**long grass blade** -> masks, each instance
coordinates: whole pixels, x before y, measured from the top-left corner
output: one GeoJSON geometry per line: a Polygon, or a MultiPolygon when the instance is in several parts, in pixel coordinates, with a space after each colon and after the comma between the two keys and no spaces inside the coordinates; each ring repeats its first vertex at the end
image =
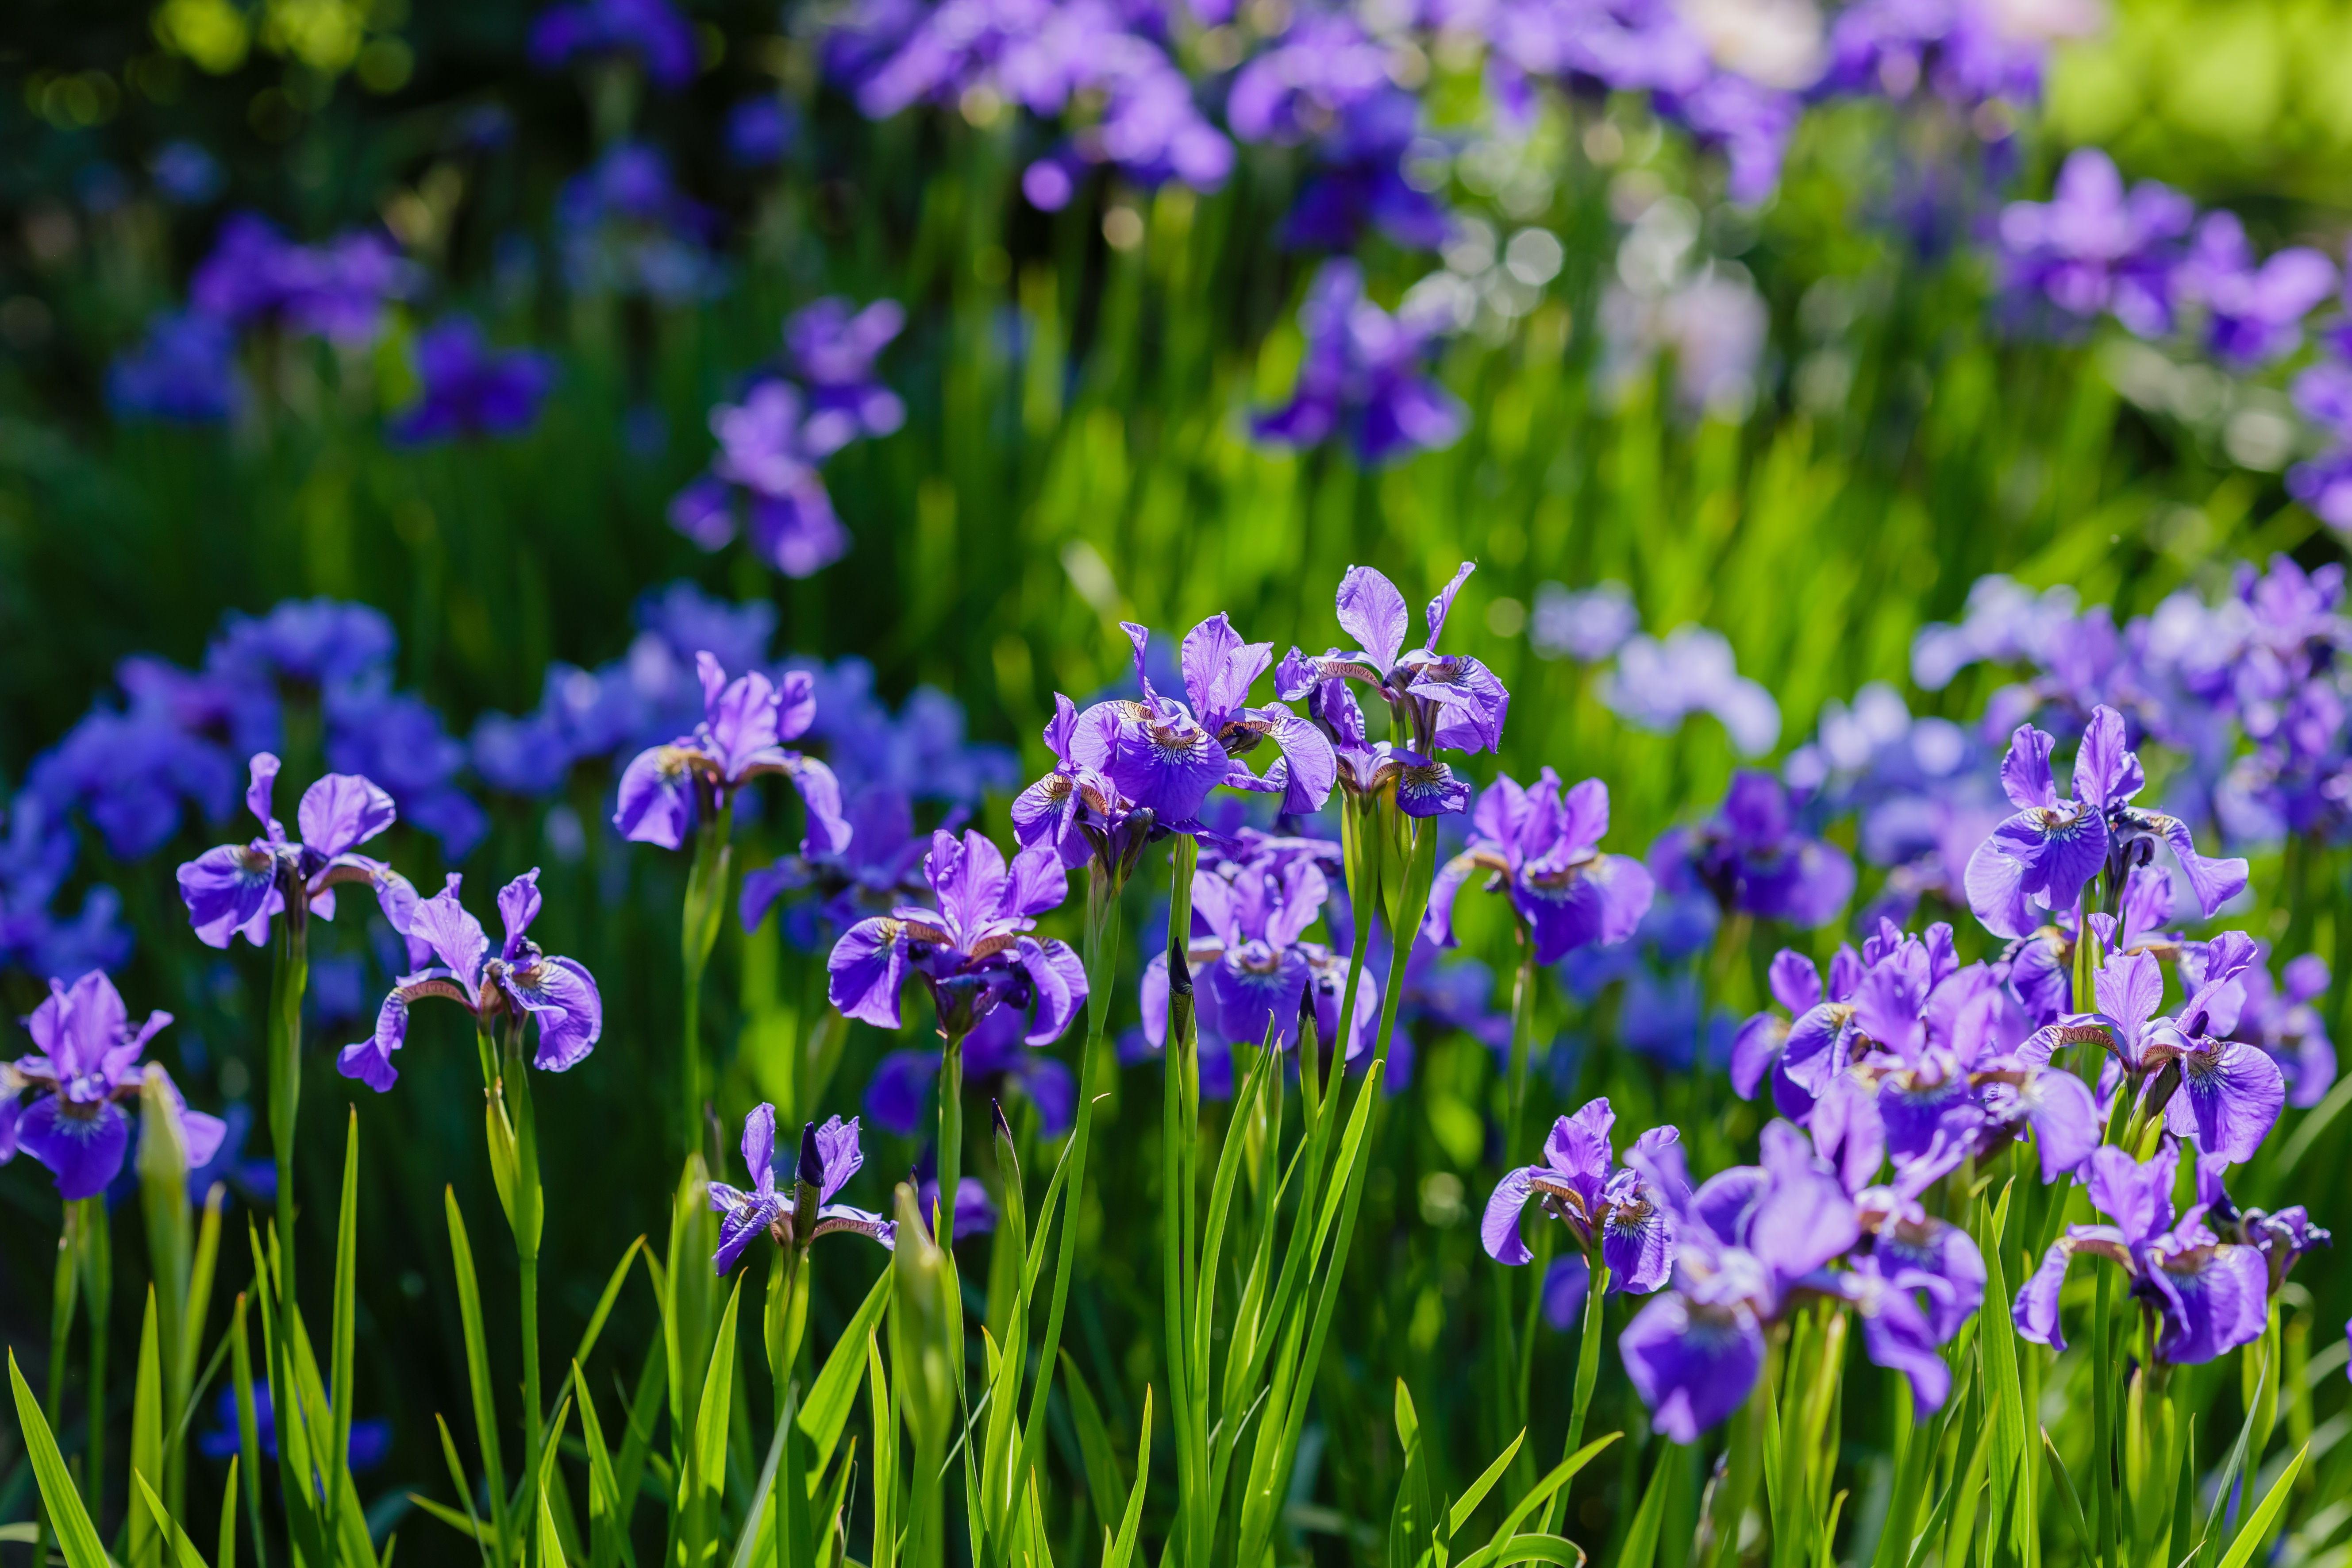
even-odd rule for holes
{"type": "Polygon", "coordinates": [[[2247,1521],[2221,1563],[2221,1568],[2244,1568],[2263,1546],[2289,1500],[2294,1485],[2309,1456],[2310,1447],[2307,1443],[2295,1456],[2247,1521]]]}
{"type": "Polygon", "coordinates": [[[469,1392],[481,1460],[488,1482],[492,1515],[488,1525],[495,1560],[502,1565],[509,1561],[507,1533],[499,1515],[509,1495],[504,1475],[499,1430],[487,1348],[487,1340],[473,1255],[453,1188],[445,1186],[445,1207],[460,1310],[469,1392]]]}
{"type": "Polygon", "coordinates": [[[26,1447],[48,1519],[69,1568],[110,1568],[107,1553],[73,1484],[51,1431],[18,1367],[12,1349],[7,1352],[13,1398],[26,1447]]]}
{"type": "Polygon", "coordinates": [[[1152,1424],[1152,1388],[1148,1384],[1143,1404],[1136,1472],[1119,1529],[1105,1560],[1104,1568],[1131,1568],[1137,1548],[1149,1476],[1152,1424]]]}

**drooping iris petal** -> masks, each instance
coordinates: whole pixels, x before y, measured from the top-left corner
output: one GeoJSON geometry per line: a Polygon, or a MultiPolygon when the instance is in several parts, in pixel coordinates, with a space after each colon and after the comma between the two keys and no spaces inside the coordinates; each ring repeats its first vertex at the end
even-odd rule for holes
{"type": "Polygon", "coordinates": [[[16,1130],[17,1146],[52,1172],[58,1194],[67,1201],[78,1201],[102,1193],[121,1172],[129,1144],[129,1120],[110,1100],[86,1106],[72,1106],[59,1095],[47,1095],[36,1100],[23,1110],[16,1130]]]}
{"type": "Polygon", "coordinates": [[[2193,1140],[2200,1151],[2236,1164],[2251,1159],[2279,1118],[2287,1099],[2284,1076],[2275,1060],[2256,1047],[2235,1041],[2212,1041],[2179,1058],[2182,1074],[2179,1089],[2166,1107],[2167,1126],[2177,1135],[2193,1140]]]}
{"type": "Polygon", "coordinates": [[[266,938],[268,915],[284,905],[276,885],[277,861],[265,846],[222,845],[177,868],[177,881],[196,937],[208,946],[223,950],[241,930],[256,946],[266,938]]]}
{"type": "Polygon", "coordinates": [[[587,1057],[602,1035],[602,996],[590,973],[571,958],[558,956],[544,959],[530,970],[516,972],[509,977],[508,989],[538,1023],[539,1037],[532,1065],[542,1071],[565,1071],[587,1057]]]}
{"type": "Polygon", "coordinates": [[[408,1021],[408,1003],[397,988],[383,1001],[372,1037],[345,1047],[338,1055],[337,1070],[341,1076],[361,1081],[379,1093],[389,1091],[397,1080],[398,1072],[392,1060],[392,1054],[403,1047],[408,1021]]]}
{"type": "Polygon", "coordinates": [[[1644,1200],[1637,1199],[1627,1183],[1626,1203],[1611,1203],[1599,1231],[1602,1258],[1611,1271],[1611,1289],[1645,1295],[1665,1284],[1671,1274],[1675,1255],[1676,1231],[1671,1214],[1644,1200]]]}
{"type": "Polygon", "coordinates": [[[1223,954],[1202,975],[1202,1018],[1227,1043],[1260,1044],[1271,1038],[1276,1049],[1287,1049],[1297,1039],[1300,1003],[1310,976],[1307,957],[1294,947],[1275,948],[1255,940],[1223,954]]]}
{"type": "Polygon", "coordinates": [[[902,922],[884,917],[860,921],[841,937],[828,959],[828,999],[845,1016],[896,1031],[900,1026],[899,993],[908,967],[902,922]]]}
{"type": "Polygon", "coordinates": [[[1655,1296],[1624,1329],[1618,1345],[1630,1381],[1652,1413],[1654,1426],[1675,1442],[1688,1444],[1738,1409],[1749,1394],[1763,1363],[1765,1338],[1753,1312],[1743,1304],[1701,1308],[1675,1290],[1655,1296]]]}
{"type": "Polygon", "coordinates": [[[1543,1167],[1522,1167],[1507,1173],[1490,1195],[1481,1221],[1481,1240],[1489,1256],[1506,1265],[1519,1266],[1531,1261],[1533,1255],[1520,1236],[1519,1221],[1522,1209],[1533,1191],[1533,1182],[1543,1167]]]}
{"type": "Polygon", "coordinates": [[[2259,1252],[2249,1247],[2221,1245],[2193,1247],[2179,1254],[2158,1257],[2147,1276],[2163,1300],[2164,1331],[2158,1337],[2157,1353],[2172,1363],[2195,1364],[2211,1361],[2230,1350],[2260,1339],[2266,1328],[2268,1274],[2259,1252]]]}
{"type": "Polygon", "coordinates": [[[688,752],[677,745],[648,747],[630,762],[619,782],[614,823],[626,839],[677,850],[693,826],[695,809],[688,752]]]}
{"type": "Polygon", "coordinates": [[[1017,951],[1036,998],[1034,1015],[1023,1043],[1034,1047],[1050,1045],[1062,1037],[1088,998],[1088,983],[1083,959],[1067,943],[1057,939],[1041,942],[1024,935],[1020,941],[1017,951]]]}

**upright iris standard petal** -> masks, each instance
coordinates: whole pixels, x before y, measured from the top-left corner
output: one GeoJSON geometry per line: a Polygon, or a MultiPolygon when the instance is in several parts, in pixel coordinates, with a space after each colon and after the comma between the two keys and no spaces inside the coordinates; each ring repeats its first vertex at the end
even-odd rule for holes
{"type": "Polygon", "coordinates": [[[1394,584],[1375,568],[1351,565],[1343,576],[1337,594],[1337,616],[1339,626],[1383,671],[1395,664],[1404,647],[1409,628],[1409,614],[1405,600],[1394,584]]]}
{"type": "Polygon", "coordinates": [[[305,847],[325,859],[345,853],[390,828],[397,816],[390,795],[363,776],[351,773],[331,773],[313,783],[304,794],[298,808],[298,822],[305,847]]]}

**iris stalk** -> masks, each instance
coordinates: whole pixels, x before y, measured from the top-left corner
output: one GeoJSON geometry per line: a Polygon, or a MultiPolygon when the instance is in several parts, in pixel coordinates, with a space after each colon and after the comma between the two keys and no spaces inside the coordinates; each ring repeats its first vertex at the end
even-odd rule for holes
{"type": "Polygon", "coordinates": [[[293,1300],[295,1275],[295,1211],[294,1148],[300,1081],[301,1011],[307,984],[307,947],[308,896],[299,878],[284,887],[283,924],[277,943],[267,1039],[269,1121],[277,1182],[276,1202],[282,1276],[287,1300],[293,1300]]]}

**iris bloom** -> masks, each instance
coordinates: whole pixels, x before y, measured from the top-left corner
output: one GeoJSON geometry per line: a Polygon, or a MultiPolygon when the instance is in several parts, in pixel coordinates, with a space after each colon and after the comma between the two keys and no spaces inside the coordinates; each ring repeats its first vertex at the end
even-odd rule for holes
{"type": "Polygon", "coordinates": [[[2066,1347],[2060,1322],[2060,1297],[2068,1266],[2077,1252],[2107,1258],[2126,1271],[2131,1294],[2154,1311],[2160,1328],[2154,1352],[2164,1363],[2200,1363],[2262,1337],[2267,1322],[2268,1271],[2263,1254],[2253,1247],[2225,1242],[2203,1223],[2209,1206],[2201,1201],[2176,1220],[2171,1197],[2179,1158],[2177,1147],[2168,1143],[2145,1165],[2113,1145],[2095,1150],[2088,1165],[2088,1192],[2093,1207],[2110,1217],[2112,1224],[2070,1225],[2019,1293],[2012,1313],[2021,1337],[2062,1351],[2066,1347]]]}
{"type": "Polygon", "coordinates": [[[404,1047],[412,1003],[428,996],[456,1001],[485,1025],[501,1015],[535,1021],[540,1034],[532,1065],[544,1071],[564,1071],[588,1057],[602,1034],[602,1002],[596,984],[585,968],[571,958],[547,955],[525,934],[541,907],[535,868],[509,882],[497,897],[504,928],[503,944],[493,953],[482,924],[459,903],[460,875],[451,872],[442,892],[416,903],[403,931],[413,945],[421,944],[437,962],[399,980],[383,1002],[373,1037],[346,1047],[338,1056],[338,1071],[380,1092],[389,1090],[399,1076],[391,1056],[404,1047]]]}
{"type": "Polygon", "coordinates": [[[1078,714],[1065,737],[1070,761],[1080,773],[1090,771],[1108,779],[1125,798],[1181,832],[1196,820],[1211,792],[1221,785],[1280,795],[1285,814],[1305,815],[1320,809],[1334,785],[1338,762],[1324,733],[1282,703],[1249,707],[1248,689],[1271,664],[1271,644],[1244,644],[1222,612],[1198,624],[1183,639],[1181,663],[1188,704],[1156,691],[1146,666],[1149,630],[1132,623],[1121,623],[1131,642],[1141,700],[1101,702],[1078,714]],[[1269,738],[1283,754],[1262,777],[1242,759],[1269,738]]]}
{"type": "Polygon", "coordinates": [[[1850,857],[1837,845],[1807,836],[1800,828],[1785,785],[1771,773],[1745,770],[1735,774],[1722,806],[1712,818],[1693,827],[1672,829],[1654,845],[1652,857],[1669,886],[1696,881],[1714,896],[1719,907],[1810,929],[1824,925],[1843,909],[1853,893],[1856,875],[1850,857]]]}
{"type": "Polygon", "coordinates": [[[1050,847],[1066,868],[1075,868],[1095,858],[1118,870],[1122,882],[1147,842],[1161,828],[1159,813],[1130,799],[1105,771],[1080,762],[1075,738],[1084,719],[1068,696],[1056,692],[1055,715],[1045,726],[1044,740],[1055,760],[1051,770],[1022,792],[1010,809],[1017,842],[1024,848],[1050,847]]]}
{"type": "MultiPolygon", "coordinates": [[[[1627,1372],[1661,1432],[1685,1444],[1737,1409],[1748,1397],[1763,1365],[1767,1329],[1806,1296],[1851,1303],[1862,1320],[1865,1350],[1874,1363],[1906,1373],[1921,1414],[1939,1408],[1949,1390],[1949,1371],[1938,1352],[1973,1309],[1970,1280],[1980,1298],[1983,1266],[1966,1233],[1929,1223],[1896,1195],[1871,1191],[1859,1205],[1790,1124],[1775,1121],[1762,1133],[1760,1166],[1727,1169],[1692,1193],[1666,1179],[1655,1189],[1675,1211],[1677,1247],[1671,1289],[1654,1297],[1623,1331],[1619,1346],[1627,1372]]],[[[1669,1145],[1656,1163],[1679,1162],[1679,1149],[1669,1145]]]]}
{"type": "MultiPolygon", "coordinates": [[[[1272,1043],[1276,1049],[1288,1051],[1298,1040],[1300,1018],[1311,994],[1318,1047],[1328,1048],[1343,1035],[1339,1013],[1348,959],[1323,943],[1304,941],[1304,932],[1318,921],[1330,890],[1327,878],[1311,855],[1286,855],[1275,850],[1226,871],[1196,870],[1192,890],[1193,929],[1189,934],[1188,964],[1194,977],[1197,1016],[1204,1038],[1224,1045],[1272,1043]]],[[[1145,1037],[1154,1047],[1164,1047],[1168,1008],[1168,962],[1164,949],[1146,963],[1140,999],[1145,1037]]],[[[1355,1018],[1347,1029],[1343,1055],[1350,1056],[1370,1038],[1369,1026],[1377,1016],[1379,987],[1359,983],[1355,1018]]]]}
{"type": "Polygon", "coordinates": [[[2020,810],[2002,823],[1970,858],[1965,878],[1969,903],[1980,921],[1996,935],[2023,939],[2043,922],[2035,906],[2053,911],[2073,908],[2092,879],[2105,871],[2109,887],[2120,892],[2128,871],[2151,861],[2158,839],[2169,846],[2203,913],[2209,918],[2246,886],[2245,860],[2200,855],[2185,821],[2130,805],[2145,785],[2145,773],[2136,755],[2126,748],[2124,719],[2116,709],[2102,704],[2094,710],[2077,755],[2071,801],[2057,795],[2050,763],[2054,740],[2029,724],[2018,727],[2001,767],[2003,788],[2020,810]]]}
{"type": "Polygon", "coordinates": [[[337,883],[363,881],[373,885],[386,917],[397,931],[416,898],[413,887],[382,862],[352,852],[392,826],[396,814],[391,796],[365,777],[350,773],[330,773],[306,789],[297,812],[300,840],[289,840],[271,811],[271,796],[280,764],[275,754],[261,751],[251,757],[246,804],[266,832],[244,845],[220,845],[178,868],[177,880],[196,936],[208,946],[224,949],[237,933],[257,947],[268,938],[271,917],[285,911],[289,890],[300,900],[307,913],[332,920],[337,883]]]}
{"type": "MultiPolygon", "coordinates": [[[[52,978],[49,996],[23,1022],[38,1050],[0,1067],[0,1163],[22,1150],[53,1172],[59,1194],[69,1201],[91,1197],[105,1190],[120,1173],[129,1149],[129,1123],[121,1106],[138,1101],[144,1079],[140,1058],[151,1037],[173,1021],[171,1015],[157,1010],[134,1033],[120,994],[103,971],[92,970],[69,987],[52,978]]],[[[162,1087],[179,1108],[189,1167],[201,1167],[212,1159],[226,1131],[220,1119],[189,1110],[166,1073],[162,1087]]]]}
{"type": "Polygon", "coordinates": [[[1596,1098],[1572,1115],[1559,1118],[1543,1145],[1544,1163],[1507,1172],[1489,1198],[1480,1227],[1487,1254],[1505,1265],[1524,1265],[1533,1258],[1520,1234],[1521,1211],[1529,1196],[1540,1197],[1544,1213],[1566,1223],[1580,1251],[1589,1253],[1597,1241],[1615,1291],[1647,1294],[1665,1285],[1672,1272],[1676,1250],[1675,1209],[1657,1192],[1657,1182],[1672,1180],[1679,1160],[1665,1160],[1661,1151],[1678,1143],[1679,1132],[1672,1127],[1654,1128],[1637,1139],[1626,1167],[1615,1167],[1610,1138],[1615,1114],[1605,1098],[1596,1098]]]}
{"type": "Polygon", "coordinates": [[[2193,988],[2185,1005],[2171,1017],[2157,1017],[2165,987],[2160,965],[2150,953],[2134,953],[2112,962],[2099,972],[2095,986],[2101,1011],[2093,1020],[2106,1025],[2119,1066],[2135,1084],[2147,1082],[2146,1105],[2151,1116],[2160,1106],[2169,1130],[2210,1155],[2236,1164],[2252,1158],[2286,1105],[2286,1087],[2279,1064],[2257,1046],[2227,1037],[2237,1026],[2245,994],[2239,979],[2254,958],[2254,943],[2242,932],[2230,931],[2210,942],[2184,949],[2181,965],[2183,985],[2193,988]]]}
{"type": "Polygon", "coordinates": [[[2258,961],[2249,964],[2240,978],[2245,999],[2235,1028],[2227,1032],[2234,1038],[2255,1044],[2279,1064],[2288,1084],[2288,1103],[2301,1110],[2318,1105],[2333,1086],[2336,1074],[2336,1054],[2317,1002],[2329,987],[2331,976],[2325,958],[2307,952],[2285,963],[2274,986],[2267,964],[2258,961]]]}
{"type": "Polygon", "coordinates": [[[825,763],[785,748],[784,743],[807,732],[815,714],[814,682],[804,671],[788,672],[781,688],[756,669],[730,681],[715,658],[705,651],[696,656],[704,700],[704,719],[692,734],[642,751],[623,773],[614,822],[626,838],[676,849],[697,825],[712,819],[728,803],[730,793],[766,774],[782,774],[790,779],[807,806],[809,828],[801,847],[804,855],[815,845],[837,853],[851,841],[836,780],[825,763]]]}
{"type": "Polygon", "coordinates": [[[1506,773],[1482,794],[1473,816],[1473,836],[1465,851],[1449,860],[1436,874],[1423,930],[1439,945],[1454,946],[1452,909],[1463,883],[1480,869],[1490,873],[1487,888],[1507,892],[1516,914],[1532,934],[1535,962],[1548,966],[1576,948],[1628,940],[1649,908],[1655,889],[1648,870],[1637,858],[1602,853],[1598,847],[1609,826],[1609,797],[1605,784],[1590,778],[1562,794],[1558,775],[1547,765],[1534,786],[1524,789],[1506,773]]]}
{"type": "Polygon", "coordinates": [[[775,1112],[772,1104],[762,1102],[746,1117],[740,1148],[754,1184],[749,1193],[717,1181],[709,1184],[709,1207],[722,1216],[719,1244],[712,1260],[717,1273],[726,1275],[753,1239],[764,1230],[782,1247],[807,1246],[817,1237],[838,1230],[866,1236],[890,1247],[895,1227],[877,1215],[831,1201],[863,1164],[858,1121],[832,1117],[822,1126],[805,1122],[802,1134],[794,1189],[789,1194],[779,1191],[775,1168],[775,1112]]]}
{"type": "Polygon", "coordinates": [[[1066,893],[1066,876],[1058,859],[1049,849],[1024,849],[1009,864],[994,844],[976,829],[962,836],[935,831],[924,868],[937,909],[908,904],[856,923],[836,942],[829,960],[829,1000],[848,1017],[895,1031],[901,1026],[899,991],[910,971],[919,975],[932,994],[941,1037],[958,1042],[1000,1005],[1031,1015],[1024,1042],[1041,1047],[1057,1039],[1086,1003],[1089,989],[1084,963],[1066,942],[1034,938],[1035,916],[1060,905],[1066,893]]]}

